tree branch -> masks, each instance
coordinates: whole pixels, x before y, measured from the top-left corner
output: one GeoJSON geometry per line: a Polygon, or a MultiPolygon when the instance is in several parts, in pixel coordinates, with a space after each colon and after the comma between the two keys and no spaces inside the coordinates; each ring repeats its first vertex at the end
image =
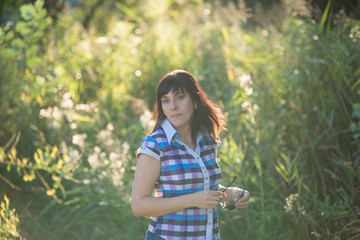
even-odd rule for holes
{"type": "Polygon", "coordinates": [[[14,184],[9,180],[0,174],[0,179],[1,179],[5,182],[12,188],[16,190],[20,191],[24,190],[22,188],[17,186],[14,184]]]}

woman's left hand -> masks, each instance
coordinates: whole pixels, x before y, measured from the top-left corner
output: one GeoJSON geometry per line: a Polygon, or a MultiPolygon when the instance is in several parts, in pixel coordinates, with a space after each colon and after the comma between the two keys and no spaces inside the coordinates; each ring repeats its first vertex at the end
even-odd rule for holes
{"type": "Polygon", "coordinates": [[[246,208],[249,206],[250,200],[250,193],[246,190],[241,189],[236,187],[233,187],[231,197],[233,202],[234,200],[235,204],[235,207],[238,208],[246,208]],[[244,190],[244,194],[243,192],[244,190]]]}

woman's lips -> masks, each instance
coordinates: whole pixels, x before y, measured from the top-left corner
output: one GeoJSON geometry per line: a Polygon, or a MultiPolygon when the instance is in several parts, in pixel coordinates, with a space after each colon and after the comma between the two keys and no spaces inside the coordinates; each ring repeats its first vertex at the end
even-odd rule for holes
{"type": "Polygon", "coordinates": [[[175,114],[170,116],[173,118],[177,118],[181,116],[181,114],[175,114]]]}

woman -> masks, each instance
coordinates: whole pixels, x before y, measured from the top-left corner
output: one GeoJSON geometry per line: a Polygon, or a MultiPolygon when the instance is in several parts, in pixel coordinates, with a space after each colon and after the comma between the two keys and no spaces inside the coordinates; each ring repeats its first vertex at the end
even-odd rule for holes
{"type": "Polygon", "coordinates": [[[191,74],[182,70],[176,70],[167,74],[160,80],[157,91],[157,99],[155,109],[156,123],[152,131],[144,140],[137,155],[138,159],[133,187],[131,205],[134,216],[150,216],[150,221],[146,239],[220,239],[217,220],[217,213],[216,208],[220,201],[236,201],[236,208],[244,208],[248,206],[250,197],[248,192],[242,189],[230,187],[221,191],[217,190],[220,182],[221,172],[216,160],[216,151],[220,143],[218,136],[220,131],[225,129],[225,119],[218,109],[206,98],[201,88],[191,74]],[[155,189],[154,197],[151,195],[155,189]],[[242,192],[243,197],[239,197],[242,192]]]}

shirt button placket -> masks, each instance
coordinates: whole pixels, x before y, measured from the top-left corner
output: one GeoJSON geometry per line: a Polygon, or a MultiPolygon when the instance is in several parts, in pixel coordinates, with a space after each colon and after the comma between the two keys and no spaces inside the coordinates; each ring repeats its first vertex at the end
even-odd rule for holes
{"type": "MultiPolygon", "coordinates": [[[[202,173],[204,177],[204,190],[210,190],[210,184],[209,173],[206,167],[198,154],[191,150],[188,150],[193,153],[192,155],[194,156],[201,168],[202,173]]],[[[213,237],[213,233],[212,235],[213,229],[213,221],[212,223],[213,217],[213,211],[212,209],[208,209],[207,212],[208,214],[207,219],[208,217],[206,235],[206,239],[212,239],[213,237]]]]}
{"type": "MultiPolygon", "coordinates": [[[[207,171],[206,167],[199,156],[196,157],[196,158],[198,162],[201,167],[201,170],[203,174],[204,178],[204,190],[209,190],[210,186],[209,176],[209,172],[207,171]]],[[[212,239],[213,223],[212,221],[213,217],[213,211],[212,209],[208,209],[208,218],[206,239],[212,239]]]]}

